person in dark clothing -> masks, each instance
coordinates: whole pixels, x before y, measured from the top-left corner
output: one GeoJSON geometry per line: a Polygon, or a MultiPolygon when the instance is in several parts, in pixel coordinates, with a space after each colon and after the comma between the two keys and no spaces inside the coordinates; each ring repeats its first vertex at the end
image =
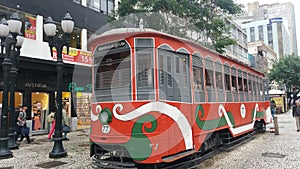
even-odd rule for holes
{"type": "Polygon", "coordinates": [[[298,132],[300,131],[300,102],[298,99],[295,103],[295,105],[293,107],[293,111],[292,112],[293,116],[296,120],[297,133],[298,132]]]}
{"type": "Polygon", "coordinates": [[[28,128],[29,129],[26,124],[26,116],[27,116],[26,112],[28,108],[27,106],[23,105],[22,107],[22,111],[20,112],[18,117],[17,120],[17,133],[16,138],[17,140],[20,135],[21,135],[21,137],[20,141],[24,141],[23,140],[25,136],[28,144],[30,144],[32,141],[29,136],[29,132],[28,128]],[[27,129],[27,131],[22,133],[22,131],[26,131],[25,129],[27,129]]]}
{"type": "Polygon", "coordinates": [[[274,118],[276,110],[276,102],[273,100],[272,100],[270,105],[271,109],[271,113],[273,118],[274,118]]]}

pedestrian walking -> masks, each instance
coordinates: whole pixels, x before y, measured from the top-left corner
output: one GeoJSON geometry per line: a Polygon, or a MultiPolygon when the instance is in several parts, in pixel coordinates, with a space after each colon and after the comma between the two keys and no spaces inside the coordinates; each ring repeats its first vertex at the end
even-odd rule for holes
{"type": "Polygon", "coordinates": [[[69,122],[68,123],[67,113],[66,108],[67,110],[67,105],[68,104],[64,103],[62,111],[62,132],[64,133],[63,138],[63,140],[69,140],[67,137],[67,133],[71,132],[70,131],[69,122]]]}
{"type": "Polygon", "coordinates": [[[20,135],[21,135],[21,137],[20,141],[23,141],[24,137],[26,137],[27,143],[30,144],[33,140],[30,139],[29,134],[29,128],[26,124],[26,118],[27,114],[26,112],[28,108],[26,105],[23,105],[22,107],[22,111],[20,112],[18,117],[17,120],[17,134],[16,138],[17,140],[20,135]]]}
{"type": "Polygon", "coordinates": [[[271,107],[271,113],[273,118],[274,118],[276,110],[276,102],[273,100],[272,100],[270,105],[271,107]]]}
{"type": "Polygon", "coordinates": [[[48,136],[48,140],[51,141],[52,136],[55,130],[55,123],[56,125],[55,118],[55,112],[51,112],[47,117],[47,120],[50,124],[50,130],[48,136]]]}
{"type": "Polygon", "coordinates": [[[293,109],[292,113],[294,118],[295,118],[296,122],[297,132],[299,132],[300,130],[300,102],[298,99],[295,103],[294,107],[293,105],[293,109]]]}

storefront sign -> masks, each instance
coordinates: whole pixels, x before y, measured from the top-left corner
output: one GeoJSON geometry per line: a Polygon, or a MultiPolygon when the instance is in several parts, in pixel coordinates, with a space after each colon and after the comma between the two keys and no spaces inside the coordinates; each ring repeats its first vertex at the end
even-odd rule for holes
{"type": "MultiPolygon", "coordinates": [[[[65,61],[69,61],[72,62],[88,64],[92,64],[92,53],[88,51],[84,51],[74,48],[69,47],[69,54],[67,54],[67,49],[65,46],[62,53],[64,62],[65,61]]],[[[53,59],[55,59],[56,61],[57,56],[57,52],[55,48],[53,48],[53,59]]]]}
{"type": "Polygon", "coordinates": [[[68,90],[71,92],[92,92],[92,84],[88,84],[84,87],[85,86],[78,86],[76,82],[71,82],[70,84],[69,82],[68,90]]]}
{"type": "Polygon", "coordinates": [[[30,14],[25,14],[26,21],[25,22],[25,38],[27,38],[31,39],[36,40],[36,17],[30,14]]]}
{"type": "Polygon", "coordinates": [[[26,82],[25,85],[25,87],[30,88],[44,88],[42,89],[47,88],[47,84],[43,83],[36,83],[26,82]]]}

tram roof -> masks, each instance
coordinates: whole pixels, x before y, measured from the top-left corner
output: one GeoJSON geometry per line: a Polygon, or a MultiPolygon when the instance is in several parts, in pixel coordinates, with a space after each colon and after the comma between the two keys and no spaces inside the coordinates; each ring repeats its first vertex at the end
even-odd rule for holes
{"type": "Polygon", "coordinates": [[[103,41],[102,37],[106,37],[104,41],[107,42],[111,42],[111,41],[124,39],[131,36],[139,34],[145,34],[150,33],[162,35],[186,42],[191,45],[195,47],[200,47],[205,50],[207,50],[219,56],[221,56],[239,64],[247,67],[253,71],[263,75],[264,73],[259,71],[240,61],[236,59],[219,53],[200,44],[198,44],[190,40],[186,39],[176,36],[162,32],[149,28],[117,28],[106,31],[100,35],[99,35],[92,39],[89,43],[93,44],[99,42],[100,40],[103,41]],[[114,36],[116,35],[121,35],[119,36],[114,36]]]}

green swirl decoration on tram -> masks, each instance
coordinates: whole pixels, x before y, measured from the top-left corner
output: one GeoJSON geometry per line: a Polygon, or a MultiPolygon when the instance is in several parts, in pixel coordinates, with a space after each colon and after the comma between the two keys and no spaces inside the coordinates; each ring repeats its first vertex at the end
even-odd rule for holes
{"type": "MultiPolygon", "coordinates": [[[[212,120],[202,120],[199,118],[204,118],[204,109],[202,105],[198,105],[195,112],[196,120],[196,122],[199,128],[203,130],[211,130],[227,125],[227,122],[225,116],[223,116],[220,118],[212,120]],[[199,110],[201,113],[201,117],[199,117],[199,110]]],[[[234,118],[231,112],[227,112],[227,114],[232,125],[235,126],[234,118]]]]}
{"type": "Polygon", "coordinates": [[[143,127],[144,125],[144,130],[149,133],[153,132],[156,130],[157,126],[157,121],[154,116],[147,114],[138,119],[135,123],[132,129],[132,132],[130,140],[124,145],[125,147],[128,151],[131,156],[134,160],[141,161],[146,159],[151,155],[152,151],[151,142],[143,132],[143,127]],[[149,128],[146,126],[145,125],[146,122],[150,122],[151,123],[151,127],[149,128]]]}
{"type": "MultiPolygon", "coordinates": [[[[261,112],[256,112],[256,118],[263,118],[265,114],[265,112],[263,111],[261,112]]],[[[252,111],[252,119],[253,119],[255,111],[255,107],[252,111]]]]}

